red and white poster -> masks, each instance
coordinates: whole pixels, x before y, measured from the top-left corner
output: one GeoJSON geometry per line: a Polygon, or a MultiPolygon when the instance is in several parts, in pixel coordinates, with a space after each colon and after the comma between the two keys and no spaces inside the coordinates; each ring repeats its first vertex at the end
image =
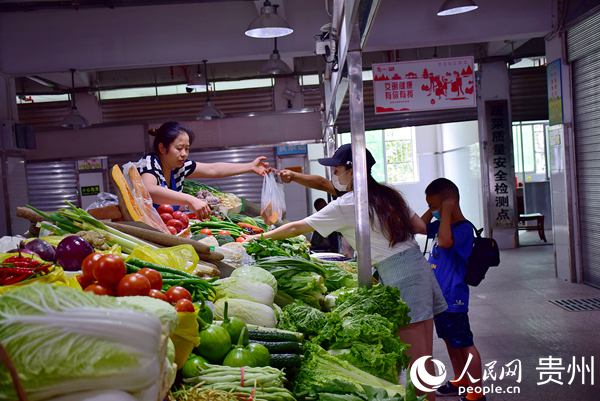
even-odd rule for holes
{"type": "Polygon", "coordinates": [[[433,59],[404,62],[373,64],[374,101],[376,114],[437,110],[455,108],[461,108],[476,107],[474,64],[473,56],[456,58],[433,59]]]}

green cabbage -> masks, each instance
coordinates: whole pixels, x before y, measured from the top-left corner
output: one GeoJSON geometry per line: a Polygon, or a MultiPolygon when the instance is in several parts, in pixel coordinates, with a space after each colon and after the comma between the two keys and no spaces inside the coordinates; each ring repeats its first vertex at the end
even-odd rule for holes
{"type": "Polygon", "coordinates": [[[241,319],[246,323],[266,327],[276,327],[277,321],[273,308],[263,304],[242,299],[227,298],[223,298],[216,301],[214,312],[216,318],[223,319],[225,301],[228,302],[228,317],[237,317],[241,319]]]}
{"type": "Polygon", "coordinates": [[[224,298],[243,299],[271,306],[273,303],[275,294],[272,287],[264,283],[255,281],[242,277],[230,277],[216,281],[217,299],[224,298]]]}
{"type": "MultiPolygon", "coordinates": [[[[35,401],[66,394],[90,390],[120,390],[144,395],[143,400],[164,396],[155,383],[162,383],[164,367],[168,362],[161,352],[166,344],[159,319],[151,314],[132,310],[122,306],[111,297],[99,296],[63,286],[44,284],[35,284],[17,288],[0,297],[0,342],[12,359],[30,401],[35,401]]],[[[17,400],[8,371],[0,365],[0,400],[17,400]]]]}
{"type": "Polygon", "coordinates": [[[254,281],[263,283],[269,285],[275,293],[277,290],[277,281],[275,277],[269,272],[259,267],[255,266],[245,266],[234,270],[231,274],[231,277],[235,277],[254,281]]]}

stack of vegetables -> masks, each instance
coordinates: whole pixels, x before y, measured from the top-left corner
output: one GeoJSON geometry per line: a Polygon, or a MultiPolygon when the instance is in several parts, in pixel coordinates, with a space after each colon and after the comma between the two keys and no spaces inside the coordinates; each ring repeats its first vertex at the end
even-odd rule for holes
{"type": "Polygon", "coordinates": [[[215,282],[217,286],[217,290],[215,306],[215,315],[220,318],[224,316],[225,303],[228,303],[230,315],[242,319],[245,323],[268,327],[275,327],[277,323],[276,312],[276,308],[273,304],[275,295],[278,291],[278,283],[275,277],[269,272],[254,266],[248,266],[239,268],[233,271],[231,277],[222,279],[215,282]]]}
{"type": "Polygon", "coordinates": [[[288,373],[295,371],[300,365],[302,361],[304,352],[303,344],[304,340],[304,335],[296,331],[292,331],[273,328],[267,328],[259,326],[249,326],[248,334],[250,344],[259,345],[264,346],[270,352],[270,359],[269,366],[277,368],[284,369],[288,373]]]}
{"type": "Polygon", "coordinates": [[[268,271],[277,279],[278,287],[276,298],[277,304],[281,306],[287,305],[295,300],[300,300],[316,308],[320,308],[322,302],[327,291],[325,277],[327,273],[320,263],[297,257],[296,257],[275,256],[263,258],[255,265],[268,271]]]}
{"type": "Polygon", "coordinates": [[[321,397],[322,392],[331,398],[333,393],[345,397],[361,399],[369,399],[368,394],[371,390],[384,391],[390,396],[397,394],[404,395],[404,388],[396,385],[400,369],[405,368],[407,363],[406,351],[407,346],[400,341],[396,335],[397,328],[409,323],[407,306],[401,299],[397,289],[383,286],[375,286],[371,288],[341,288],[337,293],[336,304],[331,312],[325,313],[301,301],[297,301],[284,307],[277,328],[301,332],[311,341],[305,345],[306,350],[305,359],[295,382],[294,393],[299,396],[321,397]]]}
{"type": "Polygon", "coordinates": [[[280,240],[275,240],[268,238],[257,238],[250,242],[245,243],[244,245],[248,254],[254,257],[257,261],[265,258],[277,256],[288,257],[296,257],[309,260],[309,243],[303,235],[291,238],[280,240]]]}
{"type": "MultiPolygon", "coordinates": [[[[1,297],[0,308],[0,343],[9,355],[29,400],[50,400],[58,396],[73,395],[73,399],[84,400],[95,397],[114,400],[125,400],[154,401],[164,397],[175,379],[174,348],[168,337],[176,327],[177,316],[173,307],[162,301],[146,298],[129,303],[129,298],[118,299],[98,296],[67,287],[47,284],[33,284],[14,289],[1,297]]],[[[0,400],[18,400],[8,369],[2,368],[0,372],[0,400]]]]}
{"type": "Polygon", "coordinates": [[[183,184],[183,192],[185,193],[206,201],[212,209],[216,211],[235,212],[239,212],[242,206],[242,202],[240,198],[233,194],[224,192],[214,187],[190,180],[185,180],[183,184]]]}

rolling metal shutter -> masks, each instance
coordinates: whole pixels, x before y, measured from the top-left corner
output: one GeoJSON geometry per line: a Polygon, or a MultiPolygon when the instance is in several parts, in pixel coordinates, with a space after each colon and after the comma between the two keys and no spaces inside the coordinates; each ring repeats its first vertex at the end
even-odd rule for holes
{"type": "MultiPolygon", "coordinates": [[[[276,165],[274,147],[249,147],[214,151],[196,152],[190,154],[189,158],[196,161],[204,163],[223,162],[239,163],[251,161],[260,156],[267,156],[267,162],[272,166],[276,165]]],[[[197,181],[219,188],[223,191],[233,193],[250,201],[260,203],[263,178],[254,174],[242,174],[244,175],[215,179],[202,179],[197,181]]]]}
{"type": "Polygon", "coordinates": [[[78,206],[80,206],[78,190],[78,176],[76,166],[76,161],[69,161],[37,162],[27,162],[26,165],[28,192],[30,204],[39,209],[45,211],[53,211],[65,206],[65,201],[69,201],[78,206]]]}
{"type": "Polygon", "coordinates": [[[568,31],[567,38],[568,56],[572,66],[574,107],[574,123],[577,177],[579,204],[579,214],[581,230],[581,246],[583,266],[583,282],[594,286],[600,287],[600,227],[598,223],[600,219],[600,12],[580,22],[568,31]]]}
{"type": "Polygon", "coordinates": [[[548,120],[547,83],[546,66],[539,67],[509,69],[510,77],[511,112],[513,121],[523,121],[548,120]]]}

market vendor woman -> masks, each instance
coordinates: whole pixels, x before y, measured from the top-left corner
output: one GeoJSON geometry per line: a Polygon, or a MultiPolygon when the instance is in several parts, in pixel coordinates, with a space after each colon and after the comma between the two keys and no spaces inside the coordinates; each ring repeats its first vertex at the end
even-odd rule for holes
{"type": "Polygon", "coordinates": [[[264,162],[265,157],[258,157],[254,161],[246,163],[228,163],[224,162],[212,163],[201,163],[188,159],[191,144],[195,136],[193,132],[176,122],[166,122],[157,129],[149,132],[154,138],[154,153],[148,154],[138,162],[138,168],[145,186],[148,190],[155,204],[165,204],[187,206],[201,218],[210,215],[210,209],[207,202],[182,192],[184,178],[218,178],[232,176],[252,172],[262,176],[267,172],[268,164],[264,162]]]}
{"type": "MultiPolygon", "coordinates": [[[[401,296],[410,308],[411,323],[406,327],[401,328],[398,333],[401,339],[412,347],[407,351],[413,362],[422,355],[432,355],[433,329],[433,316],[446,310],[447,306],[442,293],[429,265],[423,256],[414,237],[415,232],[425,233],[426,227],[423,221],[408,205],[399,192],[390,187],[379,183],[371,176],[371,169],[376,161],[367,149],[368,190],[371,248],[372,259],[380,277],[382,284],[399,288],[401,296]]],[[[352,150],[351,144],[340,146],[331,158],[318,159],[320,164],[333,167],[332,183],[338,191],[350,191],[338,198],[319,211],[303,220],[288,223],[262,235],[267,238],[278,239],[287,238],[314,231],[325,237],[334,232],[339,232],[346,238],[352,247],[356,249],[355,228],[356,224],[353,188],[352,150]]]]}

